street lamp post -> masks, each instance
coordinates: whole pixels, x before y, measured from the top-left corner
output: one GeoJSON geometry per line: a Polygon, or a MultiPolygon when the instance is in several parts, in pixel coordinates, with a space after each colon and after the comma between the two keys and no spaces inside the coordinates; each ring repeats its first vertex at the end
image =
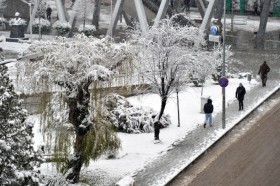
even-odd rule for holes
{"type": "Polygon", "coordinates": [[[38,5],[39,19],[39,40],[43,39],[42,38],[42,32],[41,34],[42,30],[41,20],[42,6],[42,0],[38,0],[38,5]]]}
{"type": "MultiPolygon", "coordinates": [[[[225,39],[226,23],[226,0],[224,0],[224,17],[223,34],[223,61],[222,72],[222,76],[225,77],[225,39]]],[[[222,128],[224,129],[226,125],[225,116],[226,118],[225,101],[225,87],[222,87],[222,128]]]]}
{"type": "Polygon", "coordinates": [[[28,4],[29,6],[29,10],[30,22],[30,38],[32,41],[32,7],[31,0],[30,1],[28,4]]]}

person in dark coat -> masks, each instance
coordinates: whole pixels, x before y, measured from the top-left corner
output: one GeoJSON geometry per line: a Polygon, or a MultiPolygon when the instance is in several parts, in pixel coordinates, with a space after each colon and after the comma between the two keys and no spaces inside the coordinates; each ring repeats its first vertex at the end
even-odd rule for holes
{"type": "Polygon", "coordinates": [[[239,87],[237,87],[236,92],[236,98],[238,99],[239,103],[239,111],[242,110],[243,110],[243,103],[244,97],[246,93],[246,90],[242,84],[241,82],[239,85],[239,87]]]}
{"type": "Polygon", "coordinates": [[[46,10],[47,19],[50,20],[51,20],[51,16],[52,10],[49,5],[46,10]]]}
{"type": "Polygon", "coordinates": [[[190,9],[190,0],[184,0],[183,5],[182,11],[189,11],[190,9]]]}
{"type": "Polygon", "coordinates": [[[207,122],[210,126],[211,128],[212,126],[212,115],[214,108],[212,104],[212,100],[210,99],[208,99],[204,106],[205,118],[204,127],[205,129],[207,122]]]}
{"type": "Polygon", "coordinates": [[[267,75],[270,70],[269,66],[267,64],[265,60],[264,62],[260,67],[258,74],[259,75],[261,76],[262,83],[263,87],[266,86],[267,79],[267,75]]]}
{"type": "Polygon", "coordinates": [[[158,142],[159,138],[160,129],[164,127],[163,126],[159,121],[156,121],[154,124],[154,138],[156,142],[157,140],[158,142]]]}
{"type": "Polygon", "coordinates": [[[253,15],[258,15],[258,6],[259,8],[258,0],[256,0],[253,5],[253,10],[254,8],[253,15]]]}

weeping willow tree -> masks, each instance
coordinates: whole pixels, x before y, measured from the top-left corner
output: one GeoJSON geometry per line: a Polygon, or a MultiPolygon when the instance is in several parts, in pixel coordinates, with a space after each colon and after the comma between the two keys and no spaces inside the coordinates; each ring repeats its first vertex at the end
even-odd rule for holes
{"type": "Polygon", "coordinates": [[[67,180],[71,183],[78,183],[80,171],[83,165],[88,165],[91,159],[95,159],[104,153],[109,151],[118,149],[120,146],[120,142],[112,129],[111,125],[106,118],[101,117],[102,112],[102,106],[97,104],[98,102],[93,99],[90,89],[93,84],[110,80],[115,75],[115,69],[122,64],[128,62],[130,58],[129,50],[127,50],[127,44],[124,43],[114,44],[110,38],[99,39],[95,38],[88,38],[82,35],[78,35],[71,39],[62,38],[58,38],[54,41],[44,41],[34,42],[29,48],[28,53],[42,52],[45,56],[36,62],[26,61],[19,63],[18,87],[25,93],[44,93],[46,106],[42,119],[45,131],[50,134],[47,141],[51,144],[54,144],[54,153],[62,162],[65,175],[67,180]],[[51,97],[45,94],[52,91],[51,97]],[[68,153],[72,156],[67,157],[68,153]]]}

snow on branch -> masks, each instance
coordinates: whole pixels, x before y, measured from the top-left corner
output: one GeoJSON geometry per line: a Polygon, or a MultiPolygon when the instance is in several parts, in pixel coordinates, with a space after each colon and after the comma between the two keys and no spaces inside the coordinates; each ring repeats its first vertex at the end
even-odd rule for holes
{"type": "Polygon", "coordinates": [[[19,80],[19,87],[26,92],[35,91],[52,91],[54,83],[65,89],[70,89],[75,90],[77,85],[82,82],[86,82],[91,83],[97,81],[107,81],[112,75],[116,65],[123,62],[129,58],[125,43],[117,45],[109,38],[100,39],[94,38],[89,38],[83,35],[78,35],[71,39],[61,37],[57,37],[55,41],[38,41],[33,43],[29,48],[28,53],[33,53],[42,52],[44,55],[43,59],[36,61],[37,62],[27,60],[18,64],[19,80]]]}

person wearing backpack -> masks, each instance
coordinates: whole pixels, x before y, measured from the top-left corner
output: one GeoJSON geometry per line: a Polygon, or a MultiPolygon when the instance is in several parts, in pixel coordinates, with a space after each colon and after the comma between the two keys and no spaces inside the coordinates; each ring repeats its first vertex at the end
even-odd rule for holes
{"type": "Polygon", "coordinates": [[[204,106],[205,117],[205,121],[203,126],[205,129],[207,122],[211,128],[212,126],[212,115],[214,108],[212,102],[212,100],[210,99],[208,99],[204,106]]]}

